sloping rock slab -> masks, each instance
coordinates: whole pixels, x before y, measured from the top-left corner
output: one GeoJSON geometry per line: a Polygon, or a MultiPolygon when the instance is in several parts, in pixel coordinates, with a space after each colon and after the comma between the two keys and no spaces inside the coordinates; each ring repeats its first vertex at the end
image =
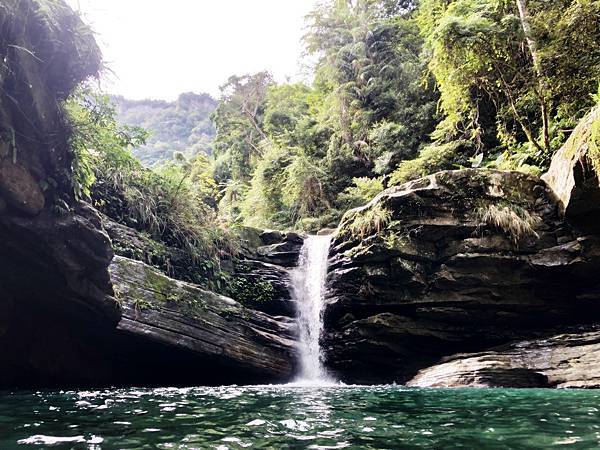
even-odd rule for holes
{"type": "MultiPolygon", "coordinates": [[[[132,339],[137,343],[137,351],[148,355],[149,361],[156,358],[154,352],[163,353],[171,351],[179,354],[188,361],[189,366],[165,368],[169,371],[190,370],[193,366],[199,371],[184,379],[195,379],[199,382],[221,384],[228,381],[237,383],[282,381],[290,379],[294,371],[294,322],[286,318],[274,318],[260,312],[245,308],[233,300],[201,289],[191,284],[171,279],[143,263],[116,256],[109,269],[116,294],[122,305],[123,316],[117,327],[121,342],[132,339]]],[[[159,359],[156,366],[160,366],[165,363],[159,359]]]]}
{"type": "MultiPolygon", "coordinates": [[[[224,293],[247,307],[272,315],[282,315],[294,318],[296,309],[290,293],[290,278],[289,269],[297,263],[303,239],[298,233],[285,233],[269,230],[265,231],[248,227],[241,227],[237,230],[242,249],[235,258],[221,260],[221,269],[232,276],[231,282],[223,289],[224,293]]],[[[153,240],[148,235],[116,222],[107,216],[102,214],[102,225],[110,237],[115,254],[128,258],[138,260],[160,269],[169,276],[176,279],[193,283],[201,283],[201,277],[196,278],[201,271],[199,267],[195,269],[196,263],[183,251],[153,240]]]]}
{"type": "Polygon", "coordinates": [[[592,331],[580,334],[563,334],[544,339],[524,341],[476,354],[460,354],[447,358],[440,364],[420,371],[407,385],[419,387],[547,387],[570,388],[600,388],[600,331],[592,331]]]}

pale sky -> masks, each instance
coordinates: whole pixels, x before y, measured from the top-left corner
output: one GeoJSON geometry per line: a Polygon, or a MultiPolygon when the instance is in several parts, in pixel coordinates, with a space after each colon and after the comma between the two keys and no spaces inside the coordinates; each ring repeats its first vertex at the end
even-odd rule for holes
{"type": "Polygon", "coordinates": [[[232,75],[269,70],[278,81],[301,79],[305,73],[301,59],[303,48],[300,41],[304,31],[304,16],[311,11],[317,0],[66,0],[70,5],[81,12],[85,20],[95,31],[107,65],[114,74],[106,74],[102,82],[102,88],[111,93],[120,94],[133,99],[149,98],[173,100],[183,91],[207,92],[217,97],[219,87],[232,75]]]}

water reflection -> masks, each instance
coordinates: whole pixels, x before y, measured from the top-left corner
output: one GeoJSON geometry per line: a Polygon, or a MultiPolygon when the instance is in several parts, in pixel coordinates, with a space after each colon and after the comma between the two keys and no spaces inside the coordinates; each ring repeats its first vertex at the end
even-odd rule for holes
{"type": "Polygon", "coordinates": [[[593,391],[514,390],[504,389],[482,390],[439,390],[405,389],[393,386],[368,387],[350,386],[333,386],[318,388],[295,386],[267,386],[245,387],[230,386],[214,388],[175,388],[21,393],[0,395],[0,449],[34,448],[139,449],[145,448],[218,449],[262,448],[345,448],[362,449],[417,448],[590,448],[600,445],[600,393],[593,391]]]}

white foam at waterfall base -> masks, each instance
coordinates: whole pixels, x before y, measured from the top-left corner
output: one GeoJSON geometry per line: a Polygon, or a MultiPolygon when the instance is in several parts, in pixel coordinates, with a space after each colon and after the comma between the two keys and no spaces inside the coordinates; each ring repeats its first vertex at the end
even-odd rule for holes
{"type": "Polygon", "coordinates": [[[300,255],[298,266],[291,271],[292,289],[292,294],[296,304],[299,333],[299,359],[300,371],[297,378],[292,384],[299,386],[316,386],[333,385],[337,382],[329,375],[323,365],[320,341],[323,328],[323,315],[325,284],[326,280],[328,255],[331,236],[310,236],[305,239],[300,255]]]}

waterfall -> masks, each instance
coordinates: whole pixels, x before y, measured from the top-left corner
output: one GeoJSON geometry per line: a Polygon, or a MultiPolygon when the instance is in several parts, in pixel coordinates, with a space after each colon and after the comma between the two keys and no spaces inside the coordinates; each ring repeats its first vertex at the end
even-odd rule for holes
{"type": "Polygon", "coordinates": [[[331,238],[330,236],[309,236],[305,241],[300,253],[299,264],[291,273],[292,287],[292,294],[296,303],[299,332],[299,346],[300,370],[298,381],[302,383],[314,383],[319,384],[332,382],[323,366],[321,350],[319,341],[323,330],[323,307],[328,255],[331,238]]]}

